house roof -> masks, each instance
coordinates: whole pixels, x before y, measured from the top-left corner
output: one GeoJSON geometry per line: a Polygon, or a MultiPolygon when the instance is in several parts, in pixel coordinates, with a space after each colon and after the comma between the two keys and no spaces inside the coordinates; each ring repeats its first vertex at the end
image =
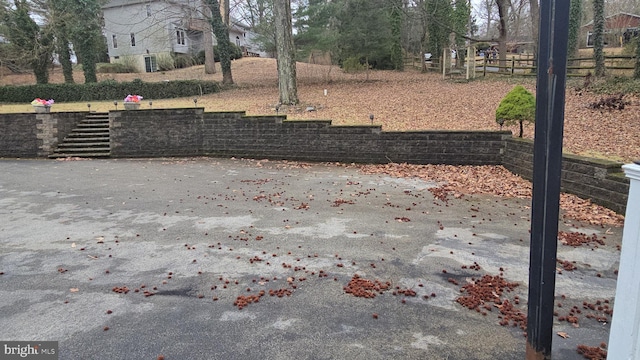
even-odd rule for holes
{"type": "MultiPolygon", "coordinates": [[[[618,12],[618,13],[605,17],[605,20],[616,17],[622,15],[640,19],[640,15],[633,14],[624,12],[618,12]]],[[[581,27],[585,27],[592,26],[594,21],[592,19],[591,21],[581,27]]]]}

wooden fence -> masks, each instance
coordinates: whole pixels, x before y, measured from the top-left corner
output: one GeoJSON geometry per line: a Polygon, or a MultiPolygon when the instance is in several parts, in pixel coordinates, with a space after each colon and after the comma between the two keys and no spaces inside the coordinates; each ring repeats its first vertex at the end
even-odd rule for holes
{"type": "MultiPolygon", "coordinates": [[[[474,58],[475,66],[475,77],[492,75],[511,76],[517,75],[522,76],[535,76],[536,72],[536,59],[530,54],[508,54],[506,60],[503,65],[500,65],[499,59],[489,59],[484,57],[478,56],[474,58]]],[[[605,55],[605,72],[608,74],[624,76],[632,76],[635,68],[636,57],[631,55],[605,55]]],[[[572,58],[568,59],[568,76],[585,76],[588,72],[595,73],[595,63],[592,57],[583,57],[581,58],[572,58]]],[[[427,71],[433,71],[442,73],[441,60],[441,58],[434,58],[425,64],[427,71]]],[[[412,67],[418,69],[422,69],[422,63],[420,57],[410,57],[405,59],[405,67],[412,67]]],[[[464,66],[455,64],[451,64],[447,61],[447,66],[451,66],[451,69],[459,69],[452,72],[448,68],[445,74],[449,74],[453,73],[460,74],[466,67],[466,63],[464,66]]]]}

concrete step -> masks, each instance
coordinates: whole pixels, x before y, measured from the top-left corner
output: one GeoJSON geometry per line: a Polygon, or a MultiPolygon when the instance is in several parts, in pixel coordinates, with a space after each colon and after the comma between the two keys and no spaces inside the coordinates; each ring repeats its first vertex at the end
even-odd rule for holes
{"type": "Polygon", "coordinates": [[[108,143],[110,139],[109,136],[85,136],[88,134],[77,134],[79,135],[72,136],[68,136],[63,143],[68,142],[77,142],[75,143],[84,142],[104,142],[108,143]]]}
{"type": "Polygon", "coordinates": [[[95,158],[103,158],[110,157],[110,153],[105,153],[102,152],[98,153],[54,153],[50,155],[49,154],[49,158],[63,158],[74,157],[95,158]]]}
{"type": "Polygon", "coordinates": [[[65,142],[58,145],[59,149],[68,148],[86,148],[90,147],[94,148],[96,147],[109,148],[110,144],[109,141],[104,141],[100,142],[65,142]]]}
{"type": "Polygon", "coordinates": [[[66,143],[76,143],[80,144],[91,143],[102,143],[109,144],[111,140],[107,137],[102,137],[69,137],[65,138],[65,140],[59,144],[59,146],[66,143]]]}
{"type": "Polygon", "coordinates": [[[108,118],[106,119],[86,119],[82,121],[82,123],[87,124],[109,124],[109,120],[108,118]]]}
{"type": "MultiPolygon", "coordinates": [[[[90,127],[77,127],[71,131],[73,132],[71,133],[78,133],[83,132],[81,133],[92,132],[105,132],[105,128],[97,127],[94,126],[90,127]]],[[[106,131],[107,133],[109,132],[107,131],[106,131]]]]}
{"type": "Polygon", "coordinates": [[[110,148],[108,147],[77,147],[73,148],[58,148],[57,151],[59,153],[78,152],[76,153],[93,152],[110,152],[110,148]]]}
{"type": "Polygon", "coordinates": [[[72,130],[58,146],[54,153],[49,156],[49,158],[84,157],[110,157],[110,143],[109,120],[108,113],[91,113],[72,130]]]}
{"type": "Polygon", "coordinates": [[[100,128],[109,127],[109,122],[99,121],[86,121],[86,120],[82,122],[76,127],[83,128],[93,127],[100,128]]]}

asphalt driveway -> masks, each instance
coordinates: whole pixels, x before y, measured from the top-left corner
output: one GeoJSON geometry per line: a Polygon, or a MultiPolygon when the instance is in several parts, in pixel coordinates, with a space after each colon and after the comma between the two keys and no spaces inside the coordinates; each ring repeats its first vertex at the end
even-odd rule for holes
{"type": "MultiPolygon", "coordinates": [[[[517,314],[526,313],[529,221],[529,201],[476,195],[439,201],[430,190],[436,183],[360,173],[356,168],[329,164],[304,164],[268,161],[199,158],[65,161],[0,159],[0,340],[59,341],[59,359],[180,359],[524,359],[525,339],[517,314]],[[461,304],[461,296],[471,296],[484,275],[498,301],[487,300],[471,310],[461,304]],[[508,303],[513,309],[501,314],[508,303]]],[[[618,260],[621,229],[562,222],[561,229],[597,235],[606,245],[559,246],[559,258],[576,266],[559,265],[556,294],[558,299],[554,359],[581,359],[575,349],[580,344],[595,346],[607,341],[618,260]]]]}

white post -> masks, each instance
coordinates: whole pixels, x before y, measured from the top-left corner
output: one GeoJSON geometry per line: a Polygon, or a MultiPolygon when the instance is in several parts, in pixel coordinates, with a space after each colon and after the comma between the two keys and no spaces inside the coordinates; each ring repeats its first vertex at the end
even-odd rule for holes
{"type": "Polygon", "coordinates": [[[631,179],[624,226],[619,270],[618,274],[614,308],[608,347],[608,359],[614,359],[627,360],[640,359],[640,219],[640,163],[623,165],[626,176],[631,179]]]}
{"type": "MultiPolygon", "coordinates": [[[[443,81],[446,77],[446,75],[447,53],[448,49],[446,48],[444,49],[443,50],[442,67],[443,71],[442,75],[443,77],[443,81]]],[[[449,55],[450,57],[450,54],[449,55]]]]}

